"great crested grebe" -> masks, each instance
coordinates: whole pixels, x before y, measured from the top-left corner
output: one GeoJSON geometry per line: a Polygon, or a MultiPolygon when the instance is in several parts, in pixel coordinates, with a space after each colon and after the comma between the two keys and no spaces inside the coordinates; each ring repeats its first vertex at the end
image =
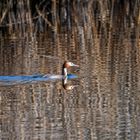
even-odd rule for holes
{"type": "Polygon", "coordinates": [[[71,62],[67,61],[65,61],[63,65],[62,71],[62,75],[64,75],[64,79],[62,80],[63,88],[67,90],[70,90],[74,88],[75,87],[77,86],[73,85],[69,85],[68,86],[67,81],[69,78],[68,74],[69,75],[67,71],[67,69],[73,66],[78,67],[80,66],[78,65],[77,65],[71,62]]]}

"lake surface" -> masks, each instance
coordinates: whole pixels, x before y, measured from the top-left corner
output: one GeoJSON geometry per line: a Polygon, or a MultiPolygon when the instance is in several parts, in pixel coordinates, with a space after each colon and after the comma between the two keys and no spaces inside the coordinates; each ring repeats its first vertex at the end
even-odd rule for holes
{"type": "Polygon", "coordinates": [[[69,80],[68,85],[80,85],[69,91],[63,89],[62,82],[61,80],[56,81],[38,82],[34,83],[0,86],[0,139],[3,140],[140,140],[140,62],[140,16],[139,1],[135,1],[134,8],[129,2],[124,9],[118,6],[120,5],[110,7],[102,5],[101,9],[93,7],[96,10],[95,15],[91,15],[92,13],[85,8],[85,13],[83,10],[81,19],[79,11],[78,16],[69,29],[69,25],[61,27],[60,31],[56,33],[55,30],[40,34],[33,34],[25,33],[24,35],[0,36],[0,75],[23,75],[46,74],[56,74],[60,75],[62,72],[62,66],[65,60],[68,60],[76,64],[80,65],[80,68],[69,68],[67,72],[73,73],[78,75],[78,79],[69,80]]]}

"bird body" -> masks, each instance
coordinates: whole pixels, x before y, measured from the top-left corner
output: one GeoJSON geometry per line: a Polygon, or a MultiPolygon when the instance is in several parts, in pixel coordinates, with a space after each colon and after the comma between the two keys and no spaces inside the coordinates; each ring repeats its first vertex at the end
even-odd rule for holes
{"type": "Polygon", "coordinates": [[[80,66],[78,65],[77,65],[71,62],[67,61],[65,61],[63,65],[62,72],[62,76],[63,74],[66,78],[68,71],[67,73],[67,69],[73,66],[78,67],[80,66]]]}

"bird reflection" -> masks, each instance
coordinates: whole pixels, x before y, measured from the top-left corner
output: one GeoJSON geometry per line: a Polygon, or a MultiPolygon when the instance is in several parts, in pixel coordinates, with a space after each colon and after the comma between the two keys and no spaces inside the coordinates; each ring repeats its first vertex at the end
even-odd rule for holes
{"type": "Polygon", "coordinates": [[[65,90],[71,90],[78,86],[79,85],[72,85],[64,84],[63,87],[65,90]]]}

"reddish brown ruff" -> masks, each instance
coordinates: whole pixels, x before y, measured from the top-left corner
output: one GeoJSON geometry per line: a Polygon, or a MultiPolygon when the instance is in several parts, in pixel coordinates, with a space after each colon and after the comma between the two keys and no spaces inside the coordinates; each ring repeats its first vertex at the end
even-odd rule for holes
{"type": "Polygon", "coordinates": [[[63,66],[65,67],[63,68],[67,68],[71,67],[69,64],[69,62],[65,61],[63,66]]]}

